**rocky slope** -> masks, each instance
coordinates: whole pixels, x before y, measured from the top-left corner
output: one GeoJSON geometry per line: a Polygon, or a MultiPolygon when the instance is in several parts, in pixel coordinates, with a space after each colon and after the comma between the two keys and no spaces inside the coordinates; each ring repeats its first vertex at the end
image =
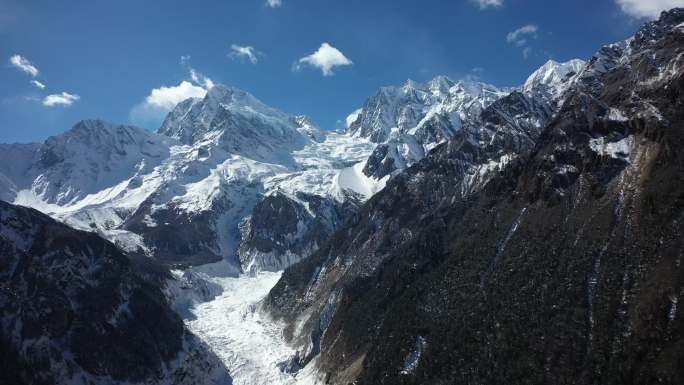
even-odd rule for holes
{"type": "MultiPolygon", "coordinates": [[[[645,25],[632,39],[602,48],[583,68],[564,74],[573,79],[559,99],[559,109],[544,118],[551,118],[526,155],[513,159],[482,184],[483,188],[464,194],[464,178],[469,178],[468,165],[492,158],[486,147],[474,146],[468,135],[456,135],[392,181],[363,207],[353,223],[337,232],[328,243],[306,260],[288,269],[265,302],[265,308],[288,325],[287,336],[299,350],[290,367],[294,370],[311,361],[335,384],[572,383],[584,384],[683,383],[684,327],[678,305],[684,290],[682,222],[684,218],[684,158],[679,150],[684,144],[684,10],[678,9],[663,14],[660,20],[645,25]]],[[[500,139],[512,148],[535,137],[521,127],[528,134],[500,139]]],[[[524,106],[524,98],[515,95],[505,106],[524,106]]],[[[495,108],[482,119],[501,123],[495,108]]]]}
{"type": "Polygon", "coordinates": [[[163,292],[167,281],[172,279],[168,271],[147,258],[125,255],[112,244],[92,233],[74,230],[32,209],[15,206],[0,201],[0,383],[15,384],[188,384],[203,383],[230,384],[231,380],[225,367],[204,344],[186,330],[179,316],[173,311],[163,292]]]}

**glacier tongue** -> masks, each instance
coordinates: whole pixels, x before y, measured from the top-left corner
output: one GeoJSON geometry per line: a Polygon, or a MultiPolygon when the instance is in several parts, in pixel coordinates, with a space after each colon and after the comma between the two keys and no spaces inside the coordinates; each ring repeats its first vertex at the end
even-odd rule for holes
{"type": "Polygon", "coordinates": [[[312,385],[320,383],[312,363],[301,371],[296,376],[282,371],[278,365],[295,356],[295,351],[287,345],[282,336],[282,326],[260,312],[260,302],[278,281],[282,273],[262,272],[251,276],[245,275],[238,277],[209,278],[223,288],[223,293],[212,300],[198,305],[190,310],[194,318],[185,321],[188,328],[210,346],[230,371],[234,385],[312,385]]]}

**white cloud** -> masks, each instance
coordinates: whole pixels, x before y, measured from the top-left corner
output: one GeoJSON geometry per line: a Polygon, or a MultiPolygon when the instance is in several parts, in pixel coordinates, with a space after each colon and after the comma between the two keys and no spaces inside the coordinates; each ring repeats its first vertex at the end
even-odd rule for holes
{"type": "Polygon", "coordinates": [[[255,64],[259,61],[257,56],[261,54],[257,51],[256,51],[254,47],[250,46],[241,46],[235,44],[231,45],[232,52],[228,56],[232,58],[246,58],[253,64],[255,64]]]}
{"type": "Polygon", "coordinates": [[[80,95],[72,94],[65,92],[58,94],[52,94],[45,97],[42,101],[43,106],[51,107],[63,105],[64,106],[69,106],[80,99],[80,95]]]}
{"type": "Polygon", "coordinates": [[[36,87],[40,89],[44,89],[46,88],[45,84],[39,81],[35,80],[31,80],[31,84],[32,84],[36,87]]]}
{"type": "Polygon", "coordinates": [[[179,103],[190,98],[201,98],[205,96],[208,90],[212,88],[215,84],[211,79],[192,68],[189,68],[190,76],[190,80],[184,80],[175,86],[162,86],[151,90],[149,95],[141,102],[132,108],[130,114],[130,118],[133,123],[150,128],[156,128],[168,113],[179,103]]]}
{"type": "Polygon", "coordinates": [[[38,75],[39,71],[30,61],[21,55],[16,54],[10,57],[10,64],[35,78],[38,75]]]}
{"type": "Polygon", "coordinates": [[[297,63],[295,63],[295,69],[299,69],[303,65],[310,65],[321,69],[324,76],[329,76],[333,75],[332,69],[337,66],[344,66],[351,65],[354,63],[346,57],[342,52],[327,43],[323,43],[316,52],[308,56],[299,59],[297,63]]]}
{"type": "Polygon", "coordinates": [[[188,63],[191,58],[191,56],[189,55],[182,55],[180,58],[180,63],[183,67],[184,66],[188,63]]]}
{"type": "Polygon", "coordinates": [[[214,82],[209,78],[202,74],[198,72],[193,68],[189,68],[190,73],[192,81],[195,83],[199,84],[205,88],[206,90],[210,89],[214,87],[214,82]]]}
{"type": "Polygon", "coordinates": [[[495,8],[499,8],[503,6],[503,0],[471,0],[481,8],[479,9],[495,8]]]}
{"type": "Polygon", "coordinates": [[[282,4],[282,0],[267,0],[266,3],[267,6],[272,8],[276,8],[281,6],[282,4]]]}
{"type": "Polygon", "coordinates": [[[163,109],[170,110],[183,100],[194,97],[200,98],[205,96],[207,90],[204,88],[193,84],[187,81],[183,81],[178,85],[169,87],[163,86],[152,90],[150,94],[145,98],[145,103],[153,107],[158,107],[163,109]]]}
{"type": "Polygon", "coordinates": [[[516,46],[521,47],[526,45],[529,38],[535,38],[539,27],[529,24],[531,25],[526,25],[516,30],[509,33],[506,38],[507,42],[516,46]]]}
{"type": "Polygon", "coordinates": [[[684,7],[684,0],[616,0],[616,2],[620,7],[623,12],[635,18],[642,18],[655,19],[659,17],[661,12],[676,7],[684,7]]]}

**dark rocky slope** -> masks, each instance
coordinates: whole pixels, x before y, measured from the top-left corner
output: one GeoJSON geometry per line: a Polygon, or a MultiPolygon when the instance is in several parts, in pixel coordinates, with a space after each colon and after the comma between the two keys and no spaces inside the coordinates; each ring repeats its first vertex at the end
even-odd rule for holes
{"type": "Polygon", "coordinates": [[[32,209],[16,206],[0,201],[0,384],[115,384],[120,383],[173,384],[191,384],[201,382],[231,383],[227,371],[213,354],[184,328],[183,322],[168,304],[162,290],[170,276],[169,272],[149,258],[125,255],[112,244],[93,233],[74,230],[32,209]]]}
{"type": "Polygon", "coordinates": [[[238,252],[241,265],[245,271],[257,270],[278,271],[297,262],[317,250],[320,245],[358,211],[361,200],[351,192],[345,192],[345,199],[341,202],[334,199],[300,192],[293,197],[278,192],[264,198],[256,204],[251,214],[241,225],[241,240],[238,252]]]}
{"type": "Polygon", "coordinates": [[[566,96],[563,105],[528,155],[513,161],[481,190],[463,195],[463,160],[488,155],[471,149],[467,140],[456,138],[398,177],[363,207],[355,222],[334,235],[330,242],[305,261],[287,270],[264,304],[268,311],[290,324],[287,337],[301,349],[290,369],[314,359],[331,383],[388,384],[520,383],[627,384],[684,383],[684,322],[678,304],[684,291],[683,245],[684,197],[684,82],[684,9],[675,9],[643,27],[633,39],[605,47],[590,61],[566,96]]]}

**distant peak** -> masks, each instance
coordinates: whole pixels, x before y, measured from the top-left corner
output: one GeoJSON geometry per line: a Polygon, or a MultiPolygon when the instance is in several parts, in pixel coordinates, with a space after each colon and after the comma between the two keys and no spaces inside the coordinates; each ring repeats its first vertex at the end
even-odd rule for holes
{"type": "Polygon", "coordinates": [[[447,93],[449,90],[455,83],[450,79],[447,76],[441,75],[434,77],[429,83],[430,91],[436,92],[447,93]]]}
{"type": "Polygon", "coordinates": [[[121,125],[117,125],[105,121],[100,119],[85,119],[80,121],[79,121],[74,125],[70,131],[77,132],[84,132],[107,131],[111,131],[111,129],[121,125]]]}
{"type": "Polygon", "coordinates": [[[405,87],[411,89],[421,89],[423,88],[423,84],[421,84],[421,83],[408,78],[405,84],[405,87]]]}
{"type": "Polygon", "coordinates": [[[578,73],[586,64],[586,62],[580,59],[574,59],[564,62],[560,62],[550,59],[538,69],[529,76],[523,87],[526,92],[531,92],[541,87],[547,87],[561,83],[566,80],[567,77],[573,73],[578,73]]]}

